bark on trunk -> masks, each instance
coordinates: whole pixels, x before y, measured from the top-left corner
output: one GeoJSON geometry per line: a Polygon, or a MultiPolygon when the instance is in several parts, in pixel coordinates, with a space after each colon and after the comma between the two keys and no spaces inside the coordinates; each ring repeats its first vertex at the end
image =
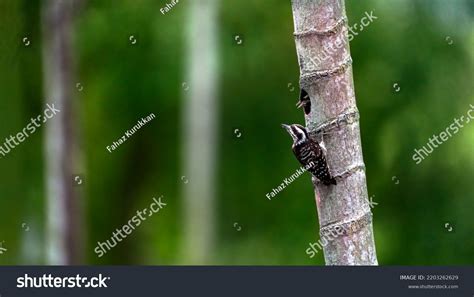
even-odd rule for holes
{"type": "Polygon", "coordinates": [[[46,124],[45,156],[46,162],[47,198],[47,218],[48,238],[47,255],[49,264],[61,265],[80,264],[82,248],[81,224],[82,210],[77,192],[73,187],[73,173],[77,146],[75,140],[75,116],[72,102],[74,89],[73,70],[72,36],[73,32],[72,16],[73,12],[73,0],[49,0],[44,3],[43,12],[43,47],[45,103],[53,104],[61,111],[55,117],[48,120],[46,124]]]}
{"type": "Polygon", "coordinates": [[[311,101],[310,113],[305,115],[306,125],[312,137],[319,141],[323,140],[327,150],[327,160],[332,175],[336,177],[337,186],[324,186],[313,179],[322,243],[326,265],[377,265],[372,223],[372,215],[368,200],[365,171],[360,138],[359,115],[356,104],[353,82],[346,13],[343,0],[292,0],[292,6],[295,30],[294,34],[300,70],[300,87],[308,93],[311,101]]]}

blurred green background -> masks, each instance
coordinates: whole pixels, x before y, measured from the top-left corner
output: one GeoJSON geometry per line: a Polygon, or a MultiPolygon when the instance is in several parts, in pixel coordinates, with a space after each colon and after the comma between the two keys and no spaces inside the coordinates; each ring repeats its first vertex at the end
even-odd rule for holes
{"type": "MultiPolygon", "coordinates": [[[[356,97],[361,116],[361,130],[369,193],[378,204],[373,210],[375,239],[379,263],[383,265],[427,265],[474,264],[474,182],[474,124],[468,125],[417,166],[412,159],[414,149],[425,145],[429,137],[442,131],[457,117],[465,114],[474,100],[474,0],[348,0],[345,5],[350,25],[372,10],[378,18],[350,42],[356,97]],[[397,93],[392,86],[396,83],[401,87],[397,93]],[[447,232],[446,223],[454,228],[447,232]]],[[[186,79],[187,48],[186,33],[190,1],[182,0],[164,16],[160,11],[166,1],[91,1],[78,4],[75,15],[75,50],[77,66],[76,80],[84,89],[73,92],[80,108],[80,126],[84,152],[84,179],[85,225],[85,264],[187,264],[183,252],[183,188],[189,185],[183,183],[182,120],[186,93],[181,85],[186,79]],[[168,205],[164,210],[145,222],[131,235],[103,257],[99,259],[93,251],[97,241],[106,241],[115,229],[126,223],[135,212],[163,194],[168,205]],[[158,116],[111,154],[104,148],[152,111],[158,116]],[[130,44],[130,35],[137,38],[137,44],[130,44]]],[[[275,0],[218,1],[218,133],[216,195],[215,248],[210,252],[208,264],[324,265],[321,252],[311,260],[305,252],[309,243],[318,240],[318,222],[310,176],[306,173],[270,201],[264,196],[300,167],[290,150],[290,138],[281,127],[281,123],[304,123],[303,114],[294,107],[297,100],[299,72],[294,41],[290,1],[275,0]],[[243,35],[244,43],[238,46],[233,38],[237,34],[243,35]],[[233,132],[237,127],[243,135],[238,139],[233,132]]],[[[17,132],[44,109],[41,22],[41,0],[0,0],[0,140],[17,132]],[[24,36],[31,42],[27,47],[23,42],[24,36]]],[[[44,127],[0,161],[0,242],[8,251],[0,255],[0,264],[46,264],[44,127]]]]}

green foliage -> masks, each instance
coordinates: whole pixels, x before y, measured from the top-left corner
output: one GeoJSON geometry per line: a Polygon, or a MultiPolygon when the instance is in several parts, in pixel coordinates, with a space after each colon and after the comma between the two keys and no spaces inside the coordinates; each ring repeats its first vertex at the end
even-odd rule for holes
{"type": "MultiPolygon", "coordinates": [[[[441,132],[457,117],[463,115],[474,102],[472,82],[474,77],[474,9],[472,1],[406,1],[394,0],[348,1],[346,7],[350,24],[358,22],[365,12],[373,10],[378,19],[355,37],[351,44],[356,95],[361,117],[361,130],[369,193],[378,204],[373,210],[376,245],[380,264],[474,264],[472,211],[474,202],[472,178],[474,171],[474,125],[467,126],[437,149],[418,166],[412,159],[414,149],[422,147],[432,135],[441,132]],[[454,232],[447,232],[445,222],[454,226],[454,232]],[[400,92],[394,92],[393,83],[400,85],[400,92]]],[[[87,264],[180,264],[183,229],[182,174],[182,116],[187,56],[185,32],[190,2],[181,0],[167,15],[159,12],[165,1],[137,1],[87,1],[77,9],[75,26],[76,80],[84,86],[81,92],[75,90],[75,99],[80,101],[80,121],[85,167],[85,191],[87,247],[87,264]],[[104,241],[140,209],[162,194],[169,206],[161,213],[147,222],[100,260],[93,251],[97,241],[104,241]],[[105,148],[152,111],[157,117],[111,154],[105,148]],[[130,42],[131,35],[137,39],[136,45],[130,42]]],[[[293,23],[289,1],[245,1],[229,0],[219,4],[219,141],[217,193],[218,243],[212,264],[324,264],[321,253],[311,260],[305,252],[308,244],[319,239],[314,197],[309,175],[305,174],[270,201],[265,196],[299,167],[290,150],[290,139],[280,127],[280,123],[304,123],[303,114],[295,108],[299,71],[293,37],[293,23]],[[244,34],[244,43],[239,47],[232,38],[236,34],[244,34]],[[234,137],[234,127],[242,131],[242,139],[234,137]],[[240,232],[234,228],[235,221],[243,227],[240,232]],[[296,87],[291,93],[288,83],[296,87]]],[[[0,259],[3,264],[44,263],[46,202],[44,181],[43,134],[42,129],[0,161],[0,241],[8,250],[0,259]],[[25,221],[31,231],[21,229],[25,221]]],[[[17,1],[3,0],[0,15],[0,84],[2,95],[0,102],[0,140],[20,131],[29,120],[43,111],[40,1],[17,1]],[[24,35],[29,37],[31,45],[27,47],[21,42],[24,35]]]]}

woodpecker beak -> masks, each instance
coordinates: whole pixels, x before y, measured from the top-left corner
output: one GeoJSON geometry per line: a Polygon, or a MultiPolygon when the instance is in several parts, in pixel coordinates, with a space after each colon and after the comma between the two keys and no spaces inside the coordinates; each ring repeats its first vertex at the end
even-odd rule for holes
{"type": "Polygon", "coordinates": [[[297,108],[301,108],[303,106],[303,102],[301,101],[300,101],[296,103],[297,108]]]}
{"type": "Polygon", "coordinates": [[[290,125],[282,124],[281,126],[288,132],[293,140],[294,144],[297,141],[298,137],[295,133],[294,125],[290,125]]]}

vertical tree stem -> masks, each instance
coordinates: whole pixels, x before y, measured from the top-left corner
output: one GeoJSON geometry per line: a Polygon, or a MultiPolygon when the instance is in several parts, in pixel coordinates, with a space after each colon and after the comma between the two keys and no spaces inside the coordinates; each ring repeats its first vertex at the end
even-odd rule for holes
{"type": "Polygon", "coordinates": [[[81,227],[81,219],[82,215],[79,198],[73,187],[73,171],[76,152],[75,131],[75,119],[72,99],[74,87],[73,76],[74,71],[72,38],[73,32],[72,16],[73,12],[73,0],[48,0],[44,2],[43,13],[43,46],[45,102],[56,106],[61,111],[46,123],[46,130],[45,149],[47,190],[48,246],[47,250],[49,264],[62,265],[79,264],[81,260],[82,244],[81,227]]]}
{"type": "Polygon", "coordinates": [[[218,122],[217,113],[217,72],[218,68],[217,59],[217,10],[218,0],[189,1],[189,20],[187,36],[189,61],[187,65],[187,82],[189,86],[185,98],[183,125],[183,137],[184,149],[183,153],[184,167],[183,174],[189,179],[189,183],[184,185],[184,236],[183,253],[186,264],[208,264],[213,254],[213,248],[215,240],[215,170],[216,166],[218,122]]]}
{"type": "Polygon", "coordinates": [[[295,34],[295,40],[300,70],[300,87],[309,94],[311,101],[311,112],[305,116],[306,124],[311,136],[319,141],[323,140],[327,150],[327,159],[331,173],[337,178],[337,186],[324,186],[313,179],[322,241],[326,265],[377,265],[372,223],[372,214],[369,206],[364,165],[360,138],[359,115],[356,105],[349,45],[347,20],[345,12],[344,0],[292,0],[295,34]],[[332,237],[328,234],[339,234],[332,237]]]}

